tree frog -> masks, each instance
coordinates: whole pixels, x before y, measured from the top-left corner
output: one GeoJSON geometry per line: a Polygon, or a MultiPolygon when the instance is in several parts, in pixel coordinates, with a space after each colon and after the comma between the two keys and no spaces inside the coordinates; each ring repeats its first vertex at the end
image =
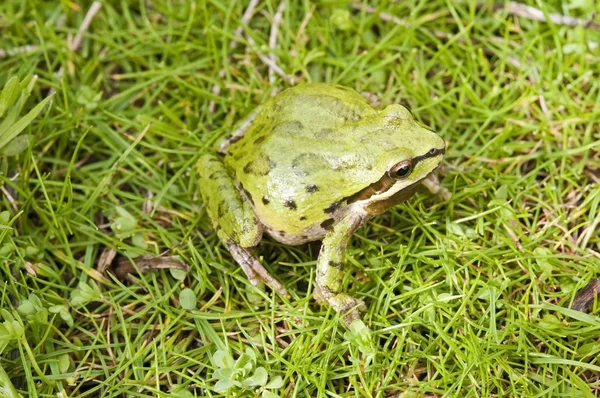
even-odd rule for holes
{"type": "Polygon", "coordinates": [[[445,142],[438,134],[418,124],[406,107],[394,104],[377,111],[360,94],[343,86],[323,83],[308,83],[284,90],[257,109],[217,146],[217,154],[206,154],[199,161],[200,189],[209,217],[220,239],[252,283],[256,285],[262,281],[281,294],[286,294],[286,288],[266,271],[252,251],[265,233],[283,244],[297,245],[316,240],[323,240],[317,262],[315,298],[332,306],[348,324],[360,318],[360,311],[366,310],[364,303],[343,291],[343,278],[348,271],[345,264],[345,252],[349,239],[355,230],[372,218],[408,198],[422,182],[433,192],[447,195],[448,191],[441,188],[431,174],[439,165],[445,152],[445,142]]]}

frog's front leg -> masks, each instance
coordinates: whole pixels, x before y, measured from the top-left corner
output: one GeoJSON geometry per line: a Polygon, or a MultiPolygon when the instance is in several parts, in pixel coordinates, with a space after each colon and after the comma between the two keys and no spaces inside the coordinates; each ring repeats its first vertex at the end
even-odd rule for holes
{"type": "Polygon", "coordinates": [[[367,216],[362,214],[352,214],[347,216],[336,224],[333,230],[328,233],[323,240],[323,244],[318,258],[316,279],[315,298],[325,301],[335,309],[343,318],[345,323],[349,325],[355,320],[360,318],[360,311],[366,311],[366,307],[363,301],[355,298],[342,291],[342,285],[343,279],[346,274],[345,254],[348,241],[355,230],[366,221],[367,216]]]}
{"type": "Polygon", "coordinates": [[[431,173],[421,182],[432,194],[436,194],[440,196],[442,200],[447,201],[453,196],[450,191],[444,187],[441,186],[439,180],[435,174],[431,173]]]}
{"type": "Polygon", "coordinates": [[[252,284],[256,285],[262,280],[273,289],[283,295],[287,294],[286,290],[278,281],[274,279],[256,258],[252,255],[248,249],[257,245],[262,236],[262,226],[257,219],[252,207],[248,200],[240,191],[224,165],[218,157],[211,155],[203,155],[198,164],[198,171],[200,175],[200,190],[210,219],[213,226],[217,231],[217,235],[238,263],[252,284]]]}

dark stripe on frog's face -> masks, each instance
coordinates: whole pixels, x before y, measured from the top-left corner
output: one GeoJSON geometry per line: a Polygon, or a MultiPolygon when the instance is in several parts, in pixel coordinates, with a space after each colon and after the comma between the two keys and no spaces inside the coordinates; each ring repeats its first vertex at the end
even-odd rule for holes
{"type": "Polygon", "coordinates": [[[429,158],[434,157],[445,154],[445,147],[440,149],[434,148],[433,148],[425,154],[417,156],[412,159],[413,168],[421,161],[429,158]]]}
{"type": "MultiPolygon", "coordinates": [[[[364,200],[376,195],[382,194],[389,190],[399,180],[390,177],[387,171],[386,171],[380,180],[375,182],[358,192],[344,199],[348,205],[349,204],[364,200]]],[[[441,155],[445,153],[445,148],[438,149],[433,147],[431,150],[424,154],[412,158],[412,168],[415,168],[417,164],[423,160],[441,155]]]]}

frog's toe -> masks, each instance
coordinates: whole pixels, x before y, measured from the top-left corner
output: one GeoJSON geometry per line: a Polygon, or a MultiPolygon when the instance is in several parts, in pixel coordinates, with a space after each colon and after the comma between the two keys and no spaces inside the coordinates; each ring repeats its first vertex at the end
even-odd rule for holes
{"type": "Polygon", "coordinates": [[[322,299],[331,305],[340,315],[346,325],[349,325],[356,320],[361,319],[361,312],[367,312],[367,307],[364,301],[353,297],[345,293],[339,293],[331,297],[327,298],[323,295],[323,291],[317,287],[315,289],[315,299],[322,299]]]}
{"type": "Polygon", "coordinates": [[[313,296],[316,302],[322,305],[324,305],[328,304],[327,299],[326,299],[318,285],[317,284],[314,288],[313,292],[313,296]]]}
{"type": "Polygon", "coordinates": [[[249,250],[230,240],[225,243],[228,249],[236,261],[241,267],[252,284],[256,286],[261,282],[263,282],[283,296],[287,296],[287,290],[281,283],[271,276],[267,270],[263,266],[249,251],[249,250]]]}
{"type": "Polygon", "coordinates": [[[358,299],[348,296],[349,300],[344,302],[342,306],[339,311],[340,314],[343,318],[344,323],[349,326],[355,321],[361,319],[362,315],[361,314],[362,312],[366,312],[367,308],[365,304],[362,300],[358,299]]]}

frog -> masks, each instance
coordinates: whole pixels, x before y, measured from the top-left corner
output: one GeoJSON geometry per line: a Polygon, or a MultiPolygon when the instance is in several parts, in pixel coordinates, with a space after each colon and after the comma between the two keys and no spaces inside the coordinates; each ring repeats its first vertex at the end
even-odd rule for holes
{"type": "Polygon", "coordinates": [[[442,161],[446,148],[444,139],[435,132],[419,123],[408,108],[399,104],[391,104],[382,109],[374,109],[363,95],[345,86],[329,83],[304,83],[285,89],[254,110],[227,136],[218,143],[214,153],[206,153],[199,160],[197,166],[201,196],[212,225],[221,241],[253,285],[264,283],[280,294],[287,295],[286,287],[270,274],[255,255],[255,249],[265,234],[285,245],[300,245],[314,241],[323,241],[316,264],[314,296],[318,301],[330,306],[349,324],[361,318],[361,313],[367,310],[365,303],[344,291],[343,279],[350,272],[345,259],[348,242],[356,230],[375,217],[407,199],[422,185],[447,199],[449,191],[441,186],[433,173],[442,161]]]}

